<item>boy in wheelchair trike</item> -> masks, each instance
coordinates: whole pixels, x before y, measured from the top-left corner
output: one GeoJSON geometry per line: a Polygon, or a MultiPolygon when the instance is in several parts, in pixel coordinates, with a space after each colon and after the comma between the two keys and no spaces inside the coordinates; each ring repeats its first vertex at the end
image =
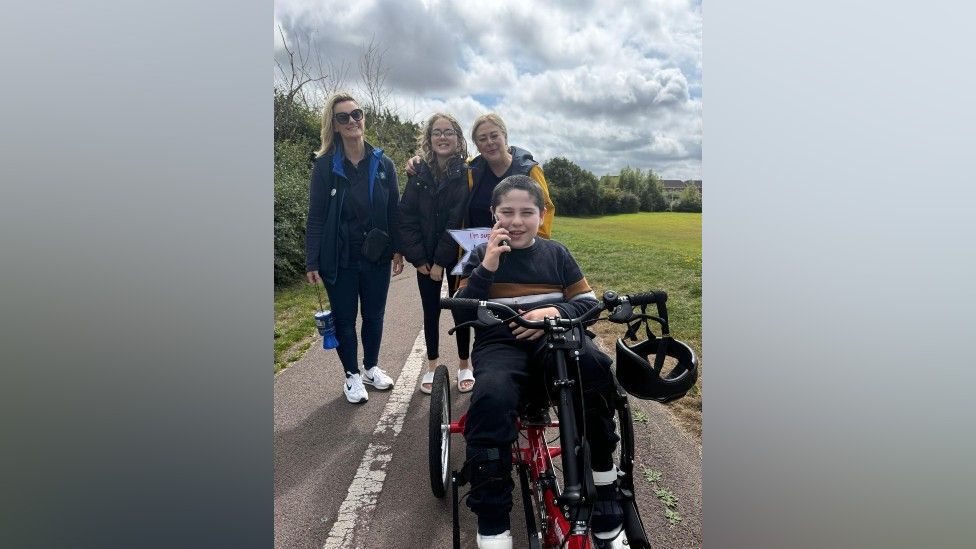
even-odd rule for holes
{"type": "MultiPolygon", "coordinates": [[[[518,438],[517,422],[520,402],[546,400],[546,393],[527,398],[529,392],[542,392],[540,381],[552,361],[543,329],[528,329],[513,322],[477,328],[472,357],[476,381],[464,426],[466,457],[462,475],[471,486],[466,505],[477,515],[477,545],[483,549],[512,548],[509,513],[512,507],[512,445],[518,438]]],[[[536,236],[545,212],[542,188],[528,176],[510,176],[499,183],[492,193],[491,208],[496,220],[487,243],[477,246],[464,266],[464,277],[455,296],[504,304],[518,311],[524,319],[538,321],[547,318],[578,318],[600,304],[574,258],[563,244],[536,236]]],[[[613,454],[621,438],[616,434],[614,415],[622,398],[611,369],[612,359],[598,349],[590,337],[580,335],[578,361],[569,368],[578,371],[583,407],[574,414],[585,419],[576,429],[586,435],[589,471],[579,473],[586,478],[590,472],[595,493],[588,522],[597,547],[625,547],[625,511],[636,515],[636,507],[623,505],[613,454]]],[[[676,395],[685,394],[696,376],[693,356],[690,366],[686,363],[679,382],[669,388],[676,395]]],[[[457,323],[474,320],[474,310],[455,309],[457,323]]],[[[635,352],[624,346],[624,352],[635,352]]],[[[626,425],[632,443],[632,432],[626,425]]]]}

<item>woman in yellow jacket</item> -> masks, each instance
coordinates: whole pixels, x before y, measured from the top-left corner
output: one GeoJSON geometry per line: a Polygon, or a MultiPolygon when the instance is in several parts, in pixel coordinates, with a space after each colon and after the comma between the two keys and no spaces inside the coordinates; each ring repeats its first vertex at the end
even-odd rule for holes
{"type": "Polygon", "coordinates": [[[492,227],[494,223],[490,210],[492,192],[497,184],[506,177],[513,175],[526,175],[538,182],[543,190],[546,212],[538,234],[546,239],[551,238],[552,226],[555,210],[542,169],[529,152],[523,149],[507,145],[507,129],[502,118],[493,112],[477,117],[472,128],[471,137],[480,154],[469,162],[470,169],[468,173],[469,200],[464,227],[492,227]]]}

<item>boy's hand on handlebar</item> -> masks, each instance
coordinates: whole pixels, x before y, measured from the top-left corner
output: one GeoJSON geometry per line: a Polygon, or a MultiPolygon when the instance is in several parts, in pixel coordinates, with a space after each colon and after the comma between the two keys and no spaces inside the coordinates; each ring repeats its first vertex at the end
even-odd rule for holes
{"type": "Polygon", "coordinates": [[[500,245],[503,240],[507,242],[510,238],[508,230],[502,227],[497,221],[490,234],[486,250],[486,254],[481,263],[483,267],[489,271],[494,272],[498,269],[500,257],[502,253],[511,251],[510,245],[500,245]]]}
{"type": "MultiPolygon", "coordinates": [[[[536,309],[526,312],[519,308],[520,315],[527,320],[542,320],[546,317],[560,317],[560,310],[554,307],[547,307],[536,309]]],[[[509,326],[513,334],[517,340],[536,340],[544,334],[544,330],[540,329],[527,329],[518,325],[514,322],[510,322],[509,326]]]]}

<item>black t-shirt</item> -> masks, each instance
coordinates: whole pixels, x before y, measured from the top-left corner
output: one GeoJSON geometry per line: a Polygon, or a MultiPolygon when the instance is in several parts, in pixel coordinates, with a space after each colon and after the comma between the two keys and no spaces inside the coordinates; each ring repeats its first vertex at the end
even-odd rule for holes
{"type": "Polygon", "coordinates": [[[479,184],[471,198],[469,205],[468,216],[468,227],[492,227],[494,224],[490,209],[492,192],[497,185],[505,176],[499,177],[494,174],[489,166],[486,165],[479,184]]]}
{"type": "Polygon", "coordinates": [[[345,197],[341,214],[340,237],[348,243],[348,258],[344,261],[340,260],[340,265],[347,267],[360,259],[362,246],[364,239],[364,234],[371,226],[370,216],[372,209],[370,201],[368,176],[371,148],[367,146],[363,159],[357,165],[353,165],[347,158],[343,159],[345,173],[350,185],[349,190],[345,197]]]}

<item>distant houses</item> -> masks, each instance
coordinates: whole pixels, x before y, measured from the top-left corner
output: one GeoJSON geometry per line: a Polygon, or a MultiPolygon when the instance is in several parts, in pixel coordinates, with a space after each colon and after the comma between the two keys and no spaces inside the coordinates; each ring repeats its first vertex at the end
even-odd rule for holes
{"type": "Polygon", "coordinates": [[[678,200],[678,197],[685,188],[690,185],[695,185],[700,195],[702,194],[702,180],[682,180],[662,179],[663,194],[667,203],[670,204],[678,200]]]}

